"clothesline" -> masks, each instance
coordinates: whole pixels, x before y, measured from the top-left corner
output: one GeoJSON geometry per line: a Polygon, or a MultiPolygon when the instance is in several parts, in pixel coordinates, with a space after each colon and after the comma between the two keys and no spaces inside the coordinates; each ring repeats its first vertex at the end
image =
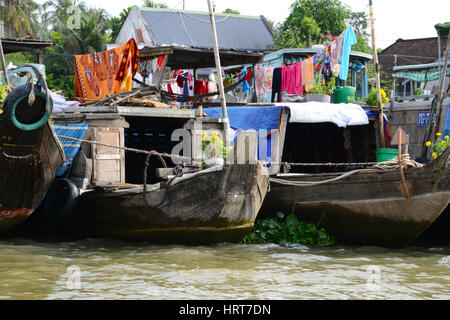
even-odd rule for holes
{"type": "Polygon", "coordinates": [[[270,65],[267,69],[258,64],[255,69],[255,90],[257,95],[266,95],[268,91],[272,92],[271,102],[282,102],[282,94],[286,93],[290,95],[302,95],[305,91],[309,91],[313,88],[315,84],[325,84],[329,82],[333,76],[345,81],[347,80],[349,68],[360,73],[367,72],[367,68],[361,64],[350,62],[350,54],[351,48],[356,42],[356,38],[352,26],[348,26],[343,33],[330,42],[326,42],[321,50],[312,56],[305,58],[283,57],[283,65],[272,70],[270,65]],[[268,80],[268,74],[267,70],[272,73],[272,79],[268,80]],[[271,87],[266,84],[271,83],[271,87]]]}

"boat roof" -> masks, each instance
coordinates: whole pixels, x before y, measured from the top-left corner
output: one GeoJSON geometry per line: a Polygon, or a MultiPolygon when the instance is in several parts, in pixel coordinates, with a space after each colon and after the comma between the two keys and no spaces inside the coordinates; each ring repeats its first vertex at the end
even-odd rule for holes
{"type": "MultiPolygon", "coordinates": [[[[147,46],[139,50],[139,54],[140,58],[163,55],[169,55],[167,66],[174,69],[191,69],[215,67],[214,49],[195,48],[183,46],[178,46],[172,45],[170,46],[165,46],[151,47],[147,46]]],[[[230,66],[250,64],[255,64],[262,61],[264,54],[260,52],[256,52],[233,50],[219,50],[220,57],[222,66],[230,66]]]]}

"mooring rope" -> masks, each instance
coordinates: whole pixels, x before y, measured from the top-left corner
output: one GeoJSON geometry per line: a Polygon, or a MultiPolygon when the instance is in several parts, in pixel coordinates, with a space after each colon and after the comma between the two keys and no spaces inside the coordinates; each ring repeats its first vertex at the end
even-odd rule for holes
{"type": "MultiPolygon", "coordinates": [[[[388,170],[397,169],[401,168],[400,167],[398,156],[393,159],[378,163],[310,163],[283,163],[281,164],[296,166],[368,166],[372,165],[371,169],[388,170]]],[[[370,169],[360,169],[347,172],[335,178],[321,181],[289,181],[284,179],[276,178],[269,178],[270,182],[285,185],[300,187],[316,186],[317,185],[325,184],[337,181],[358,173],[370,170],[370,169]]],[[[422,164],[410,159],[410,157],[408,153],[402,155],[401,159],[401,166],[404,168],[412,167],[417,168],[423,167],[423,164],[422,164]]]]}
{"type": "Polygon", "coordinates": [[[170,154],[158,152],[154,150],[150,150],[150,151],[119,146],[93,141],[77,138],[64,136],[62,135],[56,135],[61,139],[65,139],[75,141],[82,142],[104,146],[132,152],[140,153],[148,155],[154,155],[162,157],[171,158],[176,158],[182,160],[191,160],[191,158],[173,154],[170,154]]]}
{"type": "Polygon", "coordinates": [[[360,170],[355,170],[347,172],[335,178],[330,179],[321,181],[288,181],[283,179],[275,178],[269,178],[270,182],[285,185],[303,187],[314,186],[328,183],[340,180],[352,175],[359,173],[365,170],[366,169],[358,169],[360,170]]]}
{"type": "MultiPolygon", "coordinates": [[[[378,163],[372,167],[375,169],[379,169],[383,170],[388,169],[398,169],[399,167],[399,160],[397,155],[396,157],[391,160],[389,160],[382,162],[378,163]]],[[[407,168],[411,167],[416,168],[420,168],[424,166],[424,165],[415,161],[410,159],[410,155],[407,153],[401,155],[401,161],[403,168],[407,168]]]]}

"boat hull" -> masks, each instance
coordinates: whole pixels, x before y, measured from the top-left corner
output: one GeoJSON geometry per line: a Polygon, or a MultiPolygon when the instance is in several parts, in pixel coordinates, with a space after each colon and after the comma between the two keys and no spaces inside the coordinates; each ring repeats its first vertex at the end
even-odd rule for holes
{"type": "MultiPolygon", "coordinates": [[[[354,244],[393,247],[408,245],[427,229],[440,215],[449,203],[450,199],[449,182],[447,174],[447,170],[425,167],[405,170],[405,180],[411,187],[409,200],[400,192],[402,183],[400,174],[398,170],[362,173],[356,174],[334,182],[306,187],[283,185],[275,183],[271,183],[271,191],[267,196],[261,210],[261,216],[272,216],[277,210],[289,213],[293,212],[301,219],[313,222],[325,228],[341,242],[354,244]]],[[[277,176],[286,182],[317,181],[331,179],[337,175],[287,175],[277,176]]]]}
{"type": "Polygon", "coordinates": [[[6,235],[17,227],[33,213],[43,200],[58,171],[65,159],[63,150],[48,122],[38,129],[31,131],[23,131],[18,129],[8,121],[0,120],[0,235],[6,235]]]}
{"type": "Polygon", "coordinates": [[[231,165],[219,170],[200,172],[174,183],[150,190],[144,196],[142,188],[112,191],[98,190],[83,193],[78,199],[78,203],[73,215],[69,224],[70,228],[78,234],[82,233],[86,236],[108,236],[128,240],[141,240],[155,242],[188,244],[193,243],[239,242],[252,228],[267,191],[269,182],[265,169],[258,165],[231,165]]]}

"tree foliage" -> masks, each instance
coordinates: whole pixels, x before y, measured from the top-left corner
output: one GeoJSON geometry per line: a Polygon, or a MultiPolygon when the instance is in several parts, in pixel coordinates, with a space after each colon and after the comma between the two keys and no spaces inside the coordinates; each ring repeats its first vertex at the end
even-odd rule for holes
{"type": "Polygon", "coordinates": [[[143,3],[144,7],[155,8],[168,8],[168,6],[167,5],[163,3],[159,3],[155,1],[149,0],[144,0],[143,3]]]}
{"type": "Polygon", "coordinates": [[[227,8],[227,9],[223,11],[223,13],[230,14],[240,15],[240,12],[238,10],[230,9],[232,8],[227,8]]]}
{"type": "Polygon", "coordinates": [[[111,39],[114,41],[118,35],[130,12],[132,8],[133,7],[129,7],[127,8],[122,10],[122,11],[119,16],[120,17],[113,17],[110,19],[111,33],[111,39]]]}
{"type": "Polygon", "coordinates": [[[12,38],[21,38],[27,35],[27,33],[31,34],[38,26],[36,22],[36,12],[38,8],[38,4],[32,0],[4,0],[0,2],[0,20],[4,22],[4,29],[7,37],[12,38]]]}
{"type": "Polygon", "coordinates": [[[319,35],[329,34],[335,36],[340,35],[345,29],[346,25],[350,24],[354,27],[358,42],[353,49],[358,51],[369,52],[370,48],[367,43],[368,37],[367,30],[367,15],[363,12],[354,12],[345,4],[340,0],[295,0],[290,9],[290,13],[284,22],[279,24],[275,27],[274,38],[274,49],[305,47],[320,43],[320,39],[319,35]]]}

